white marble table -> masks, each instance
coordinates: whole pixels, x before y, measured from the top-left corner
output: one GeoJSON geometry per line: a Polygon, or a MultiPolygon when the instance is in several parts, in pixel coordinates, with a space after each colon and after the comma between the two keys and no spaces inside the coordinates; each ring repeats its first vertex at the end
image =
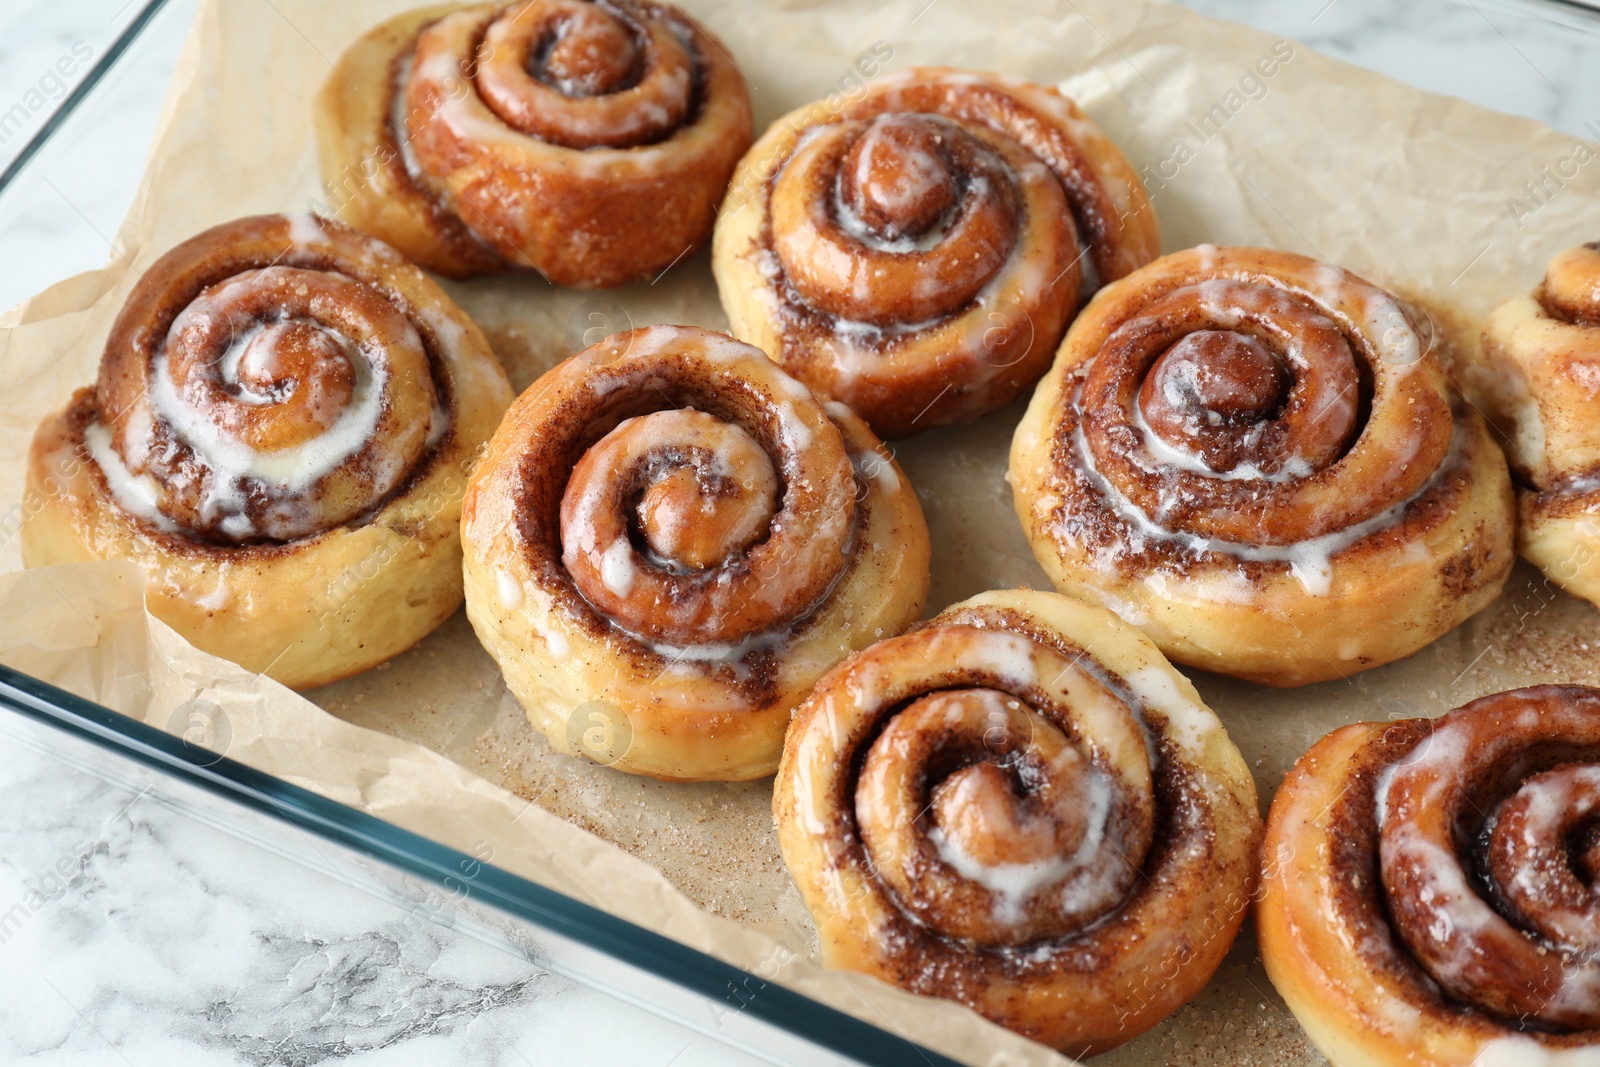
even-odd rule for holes
{"type": "MultiPolygon", "coordinates": [[[[69,767],[0,731],[0,1062],[54,1064],[406,1064],[743,1064],[757,1061],[685,1028],[439,926],[331,877],[310,872],[171,810],[147,795],[69,767]]],[[[1600,64],[1583,63],[1563,9],[1512,0],[1281,0],[1189,0],[1206,14],[1246,22],[1421,86],[1536,118],[1576,135],[1600,140],[1600,64]]],[[[115,104],[83,138],[95,147],[81,165],[55,169],[0,214],[0,309],[113,253],[111,239],[131,198],[178,41],[170,34],[148,42],[117,76],[115,104]]],[[[8,0],[0,10],[0,167],[7,163],[138,8],[139,0],[8,0]]]]}

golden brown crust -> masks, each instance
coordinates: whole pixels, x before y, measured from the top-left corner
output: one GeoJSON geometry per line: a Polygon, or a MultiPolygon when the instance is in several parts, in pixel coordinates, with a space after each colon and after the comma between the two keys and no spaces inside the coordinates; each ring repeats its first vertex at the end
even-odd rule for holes
{"type": "Polygon", "coordinates": [[[772,773],[791,710],[824,669],[849,652],[918,618],[927,592],[929,545],[921,510],[906,477],[864,423],[840,404],[822,404],[759,351],[723,335],[690,327],[659,326],[613,336],[565,362],[534,383],[513,406],[471,482],[463,519],[469,617],[534,724],[561,750],[581,751],[630,772],[677,780],[740,780],[772,773]],[[602,752],[572,742],[572,723],[596,712],[627,739],[602,752]]]}
{"type": "Polygon", "coordinates": [[[1281,251],[1204,247],[1168,256],[1105,289],[1073,326],[1014,436],[1010,469],[1016,507],[1040,562],[1059,589],[1098,600],[1143,628],[1167,654],[1182,662],[1268,684],[1295,685],[1338,677],[1407,656],[1493,601],[1512,566],[1512,497],[1507,471],[1483,420],[1459,399],[1408,310],[1389,294],[1337,268],[1281,251]]]}
{"type": "Polygon", "coordinates": [[[1594,876],[1592,829],[1600,784],[1600,692],[1582,687],[1542,686],[1485,697],[1437,719],[1358,724],[1327,735],[1298,762],[1273,800],[1263,852],[1266,871],[1257,917],[1262,953],[1269,975],[1317,1046],[1339,1067],[1578,1063],[1600,1051],[1600,982],[1596,982],[1594,876]]]}
{"type": "Polygon", "coordinates": [[[1003,1026],[1077,1056],[1096,1053],[1130,1040],[1181,1006],[1207,982],[1225,954],[1247,911],[1260,831],[1253,780],[1219,722],[1147,639],[1103,609],[1051,593],[1018,590],[980,594],[899,638],[880,642],[830,671],[795,715],[773,792],[780,848],[817,925],[827,965],[865,972],[919,993],[961,1001],[1003,1026]]]}
{"type": "Polygon", "coordinates": [[[411,646],[460,605],[458,516],[470,464],[510,400],[510,387],[480,332],[429,279],[390,248],[338,224],[303,216],[257,216],[218,226],[178,246],[151,266],[127,300],[108,338],[99,382],[41,425],[30,451],[22,553],[29,567],[115,557],[133,559],[147,571],[149,610],[200,648],[302,689],[357,673],[411,646]]]}
{"type": "Polygon", "coordinates": [[[374,28],[348,48],[317,98],[316,123],[325,189],[340,218],[389,241],[429,269],[454,277],[504,270],[537,270],[556,284],[606,288],[654,275],[706,240],[733,167],[753,136],[746,84],[721,43],[676,8],[650,0],[533,0],[520,4],[449,5],[408,12],[374,28]]]}
{"type": "Polygon", "coordinates": [[[1483,362],[1469,378],[1477,398],[1506,436],[1508,459],[1523,485],[1519,495],[1519,551],[1570,592],[1600,605],[1600,241],[1566,250],[1551,261],[1541,285],[1532,293],[1507,301],[1491,314],[1483,330],[1483,362]]]}
{"type": "Polygon", "coordinates": [[[1084,278],[1108,280],[1127,274],[1159,253],[1159,232],[1145,192],[1123,155],[1072,102],[1053,90],[1014,79],[943,68],[915,68],[879,79],[861,98],[835,111],[810,104],[777,121],[743,159],[718,220],[713,265],[734,333],[764,348],[806,383],[853,406],[885,437],[973,419],[1008,402],[1037,380],[1078,302],[1084,278]]]}

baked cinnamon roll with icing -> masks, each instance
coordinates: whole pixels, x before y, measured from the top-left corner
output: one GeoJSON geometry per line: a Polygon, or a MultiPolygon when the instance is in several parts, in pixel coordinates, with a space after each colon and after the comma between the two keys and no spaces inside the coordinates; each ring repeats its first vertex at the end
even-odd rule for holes
{"type": "Polygon", "coordinates": [[[610,336],[544,375],[515,402],[471,480],[463,515],[468,616],[531,720],[559,750],[580,752],[622,770],[673,780],[743,780],[773,773],[791,711],[825,669],[852,651],[904,627],[920,616],[929,583],[929,538],[915,492],[886,448],[846,406],[819,400],[758,350],[724,335],[692,327],[658,326],[610,336]]]}
{"type": "Polygon", "coordinates": [[[1600,605],[1600,241],[1563,251],[1551,261],[1541,285],[1534,292],[1508,301],[1489,316],[1482,341],[1487,373],[1474,375],[1474,384],[1491,418],[1508,433],[1507,456],[1519,480],[1519,551],[1551,579],[1575,595],[1600,605]]]}
{"type": "Polygon", "coordinates": [[[1267,869],[1258,915],[1262,956],[1270,977],[1318,1048],[1338,1067],[1386,1067],[1410,1064],[1549,1067],[1600,1062],[1600,697],[1600,691],[1579,686],[1540,686],[1484,697],[1438,718],[1352,725],[1324,737],[1294,767],[1272,803],[1264,852],[1267,869]]]}
{"type": "Polygon", "coordinates": [[[1166,257],[1106,288],[1074,324],[1015,434],[1009,467],[1016,507],[1040,563],[1059,589],[1101,602],[1140,627],[1177,662],[1272,685],[1290,686],[1340,677],[1408,656],[1494,601],[1513,564],[1514,508],[1506,465],[1483,420],[1457,393],[1413,312],[1389,293],[1338,267],[1277,250],[1203,246],[1166,257]]]}
{"type": "Polygon", "coordinates": [[[881,436],[896,437],[974,419],[1011,401],[1037,381],[1085,291],[1127,274],[1159,254],[1156,218],[1136,174],[1116,146],[1073,102],[1052,89],[1010,78],[942,68],[916,68],[880,78],[858,99],[838,109],[811,104],[778,120],[744,156],[717,222],[712,263],[733,333],[763,349],[814,389],[851,405],[881,436]]]}
{"type": "Polygon", "coordinates": [[[346,227],[309,216],[265,215],[225,223],[186,241],[159,258],[138,281],[110,330],[95,387],[82,389],[38,429],[30,453],[22,549],[28,567],[121,557],[147,571],[149,610],[198,647],[298,688],[330,682],[373,666],[418,642],[461,604],[458,518],[470,465],[511,400],[510,388],[483,335],[432,281],[390,247],[346,227]]]}
{"type": "Polygon", "coordinates": [[[707,240],[731,173],[753,136],[749,96],[742,76],[720,42],[677,8],[650,0],[530,0],[519,3],[433,6],[410,11],[373,28],[344,53],[318,96],[315,117],[325,191],[340,218],[395,245],[419,264],[453,278],[513,270],[536,270],[557,285],[606,288],[654,276],[707,240]]]}
{"type": "Polygon", "coordinates": [[[782,854],[815,920],[826,965],[867,973],[917,993],[960,1001],[1003,1026],[1073,1055],[1092,1055],[1133,1039],[1188,1001],[1209,980],[1233,941],[1249,906],[1261,826],[1252,776],[1218,720],[1148,639],[1104,609],[1052,593],[1018,590],[985,593],[949,608],[930,622],[857,653],[828,673],[796,713],[775,784],[774,808],[782,854]]]}

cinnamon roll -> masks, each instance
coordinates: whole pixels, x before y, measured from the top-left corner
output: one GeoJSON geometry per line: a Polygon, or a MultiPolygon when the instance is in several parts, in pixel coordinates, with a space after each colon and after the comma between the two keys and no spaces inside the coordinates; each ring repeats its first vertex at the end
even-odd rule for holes
{"type": "Polygon", "coordinates": [[[1105,289],[1074,325],[1015,433],[1009,467],[1015,504],[1037,558],[1059,589],[1098,601],[1145,630],[1170,657],[1183,663],[1272,685],[1296,685],[1340,677],[1407,656],[1494,601],[1514,562],[1513,504],[1508,471],[1484,421],[1456,392],[1413,311],[1390,294],[1345,270],[1287,252],[1203,246],[1165,257],[1105,289]]]}
{"type": "Polygon", "coordinates": [[[405,650],[432,630],[461,604],[458,516],[470,465],[511,400],[510,388],[483,335],[432,281],[390,247],[336,223],[309,216],[264,215],[219,225],[173,248],[147,269],[128,297],[108,336],[96,386],[79,390],[65,409],[44,420],[31,445],[22,549],[28,567],[125,557],[145,568],[149,610],[198,647],[295,687],[311,687],[354,674],[405,650]]]}
{"type": "Polygon", "coordinates": [[[762,348],[814,389],[850,404],[881,436],[899,437],[939,425],[969,421],[1016,398],[1036,382],[1084,293],[1150,262],[1159,252],[1159,229],[1144,189],[1120,150],[1072,101],[1052,89],[1010,78],[942,68],[916,68],[885,77],[840,109],[814,103],[778,120],[744,157],[717,222],[712,262],[733,333],[762,348]]]}
{"type": "Polygon", "coordinates": [[[611,336],[561,364],[530,386],[508,413],[469,485],[463,518],[468,616],[533,723],[559,750],[579,752],[626,771],[673,780],[742,780],[773,773],[791,710],[825,669],[852,651],[918,618],[928,589],[929,543],[921,508],[902,470],[864,423],[841,404],[821,402],[753,347],[699,328],[658,326],[611,336]]]}
{"type": "Polygon", "coordinates": [[[536,270],[557,285],[611,287],[657,274],[709,238],[717,209],[735,164],[752,139],[750,100],[742,76],[721,43],[677,8],[650,0],[530,0],[520,3],[431,6],[404,13],[372,29],[344,53],[316,99],[316,127],[325,191],[340,218],[393,244],[417,262],[450,278],[510,270],[536,270]]]}
{"type": "Polygon", "coordinates": [[[1572,593],[1600,605],[1600,241],[1564,251],[1551,261],[1542,284],[1533,293],[1512,299],[1495,310],[1486,323],[1482,344],[1489,374],[1476,376],[1490,418],[1508,432],[1507,456],[1522,486],[1519,492],[1519,551],[1554,581],[1572,593]]]}
{"type": "Polygon", "coordinates": [[[1270,977],[1310,1036],[1336,1067],[1402,1065],[1572,1065],[1600,1062],[1600,833],[1600,691],[1579,686],[1540,686],[1484,697],[1438,718],[1352,725],[1329,734],[1298,761],[1272,803],[1264,853],[1269,866],[1258,911],[1261,952],[1270,977]]]}
{"type": "Polygon", "coordinates": [[[794,717],[775,785],[774,806],[782,854],[815,920],[825,964],[873,975],[914,992],[960,1001],[1003,1026],[1074,1055],[1094,1054],[1130,1040],[1180,1007],[1209,980],[1233,941],[1249,904],[1261,828],[1252,776],[1218,720],[1148,639],[1104,609],[1052,593],[1016,590],[979,594],[900,637],[877,643],[828,672],[794,717]]]}

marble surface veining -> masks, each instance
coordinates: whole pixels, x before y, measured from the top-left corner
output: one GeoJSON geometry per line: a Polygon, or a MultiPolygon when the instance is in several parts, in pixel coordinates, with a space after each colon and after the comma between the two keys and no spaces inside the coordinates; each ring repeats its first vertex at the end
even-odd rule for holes
{"type": "Polygon", "coordinates": [[[40,743],[81,758],[83,746],[33,728],[22,740],[0,723],[0,987],[0,1063],[150,1065],[213,1064],[380,1067],[393,1064],[553,1065],[610,1064],[741,1067],[757,1060],[432,920],[450,909],[402,894],[383,899],[339,874],[356,866],[331,846],[267,823],[271,835],[290,838],[324,866],[314,871],[177,807],[168,798],[184,795],[157,777],[117,782],[39,751],[40,743]]]}
{"type": "MultiPolygon", "coordinates": [[[[756,1061],[686,1029],[273,854],[171,809],[150,794],[124,788],[0,736],[0,1063],[152,1065],[215,1064],[639,1064],[742,1064],[756,1061]]],[[[1202,13],[1258,26],[1401,79],[1600,140],[1600,62],[1574,25],[1582,16],[1514,0],[1282,0],[1188,0],[1202,13]]],[[[195,0],[171,0],[176,15],[120,69],[70,141],[56,146],[0,206],[0,309],[118,252],[111,241],[133,193],[183,26],[195,0]]],[[[138,9],[130,0],[8,0],[0,9],[0,167],[9,161],[138,9]]]]}
{"type": "Polygon", "coordinates": [[[1600,31],[1600,8],[1592,15],[1555,4],[1532,4],[1515,0],[1417,0],[1385,3],[1372,0],[1187,0],[1185,5],[1211,16],[1247,24],[1302,41],[1321,52],[1372,69],[1429,90],[1454,95],[1489,108],[1529,116],[1562,130],[1600,141],[1600,63],[1595,60],[1594,38],[1600,31]]]}

